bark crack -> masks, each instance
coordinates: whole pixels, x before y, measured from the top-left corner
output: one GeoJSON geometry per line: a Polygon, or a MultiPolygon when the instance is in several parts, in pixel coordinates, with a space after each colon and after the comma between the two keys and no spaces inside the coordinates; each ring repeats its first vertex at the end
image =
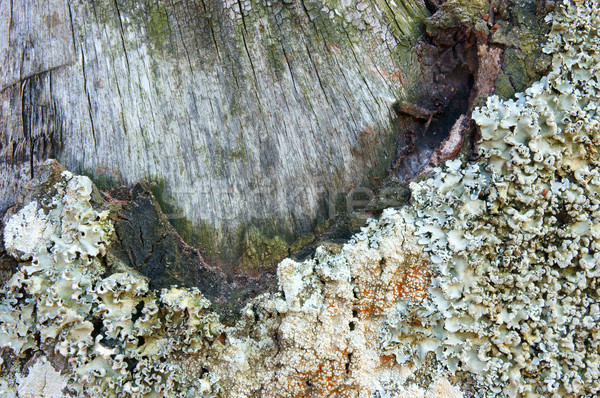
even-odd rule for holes
{"type": "Polygon", "coordinates": [[[309,48],[307,43],[305,41],[305,47],[310,61],[315,71],[320,88],[324,95],[325,99],[330,106],[331,108],[331,103],[328,96],[326,92],[321,78],[316,64],[313,59],[309,48]]]}
{"type": "MultiPolygon", "coordinates": [[[[258,81],[255,68],[252,59],[247,43],[246,38],[246,34],[248,33],[244,14],[242,8],[241,0],[238,0],[238,5],[240,9],[241,19],[242,17],[243,30],[244,30],[241,34],[242,39],[246,53],[248,57],[254,78],[255,82],[256,90],[258,90],[258,81]]],[[[257,94],[257,99],[260,105],[260,100],[257,94]]]]}
{"type": "Polygon", "coordinates": [[[246,35],[242,34],[242,38],[245,50],[249,60],[255,82],[256,89],[258,90],[258,81],[255,68],[249,50],[246,40],[245,36],[246,35]]]}
{"type": "Polygon", "coordinates": [[[282,41],[280,41],[280,42],[282,49],[286,62],[286,64],[288,67],[292,81],[295,93],[299,96],[299,93],[294,75],[291,64],[290,64],[288,55],[286,51],[282,41]]]}
{"type": "Polygon", "coordinates": [[[55,66],[40,70],[40,71],[20,77],[15,81],[8,84],[0,88],[0,94],[2,94],[7,90],[30,79],[39,77],[46,73],[50,73],[54,70],[62,68],[66,66],[72,66],[68,63],[63,64],[55,66]]]}
{"type": "Polygon", "coordinates": [[[23,135],[29,149],[30,178],[34,178],[34,165],[33,144],[30,132],[28,126],[26,107],[25,92],[25,88],[29,81],[23,80],[21,86],[21,119],[23,135]]]}
{"type": "MultiPolygon", "coordinates": [[[[363,74],[360,67],[358,69],[359,73],[367,89],[371,95],[375,103],[379,105],[380,102],[371,89],[367,80],[363,74]]],[[[357,56],[352,42],[347,30],[343,28],[345,35],[348,40],[350,49],[357,66],[361,64],[360,63],[357,56]]],[[[374,120],[376,120],[375,116],[372,111],[370,107],[365,103],[366,107],[374,120]]]]}
{"type": "Polygon", "coordinates": [[[82,64],[82,68],[83,80],[84,90],[86,94],[88,106],[88,112],[90,120],[93,140],[94,142],[94,148],[97,148],[96,135],[94,123],[93,119],[93,115],[91,99],[88,89],[88,87],[85,66],[85,57],[83,47],[81,47],[82,64]]]}
{"type": "MultiPolygon", "coordinates": [[[[221,57],[219,49],[218,42],[216,38],[214,29],[213,24],[213,19],[214,18],[211,17],[207,18],[210,31],[214,46],[217,53],[217,58],[220,62],[221,61],[221,57]]],[[[201,0],[202,7],[205,14],[208,14],[207,8],[206,4],[204,0],[201,0]]]]}
{"type": "Polygon", "coordinates": [[[243,28],[243,32],[241,32],[242,41],[249,61],[254,79],[255,84],[255,88],[253,91],[254,95],[256,98],[261,119],[263,126],[266,129],[267,124],[265,120],[262,103],[258,94],[259,87],[259,83],[253,61],[247,43],[246,39],[247,29],[246,25],[245,18],[242,7],[241,0],[238,0],[238,4],[242,20],[243,28]]]}
{"type": "MultiPolygon", "coordinates": [[[[195,79],[193,67],[190,55],[184,39],[185,37],[182,30],[181,25],[177,20],[176,17],[175,18],[177,25],[178,30],[181,40],[180,40],[185,52],[187,61],[190,68],[190,72],[193,78],[195,79]]],[[[172,33],[173,31],[171,24],[170,18],[167,17],[167,24],[169,28],[169,29],[172,33]]],[[[175,4],[171,0],[171,6],[174,10],[175,4]]]]}
{"type": "MultiPolygon", "coordinates": [[[[401,32],[404,36],[408,36],[408,34],[402,30],[401,26],[398,21],[396,17],[396,13],[393,10],[393,9],[389,3],[388,0],[382,0],[385,5],[386,5],[389,12],[392,17],[392,21],[398,30],[399,34],[401,32]]],[[[392,32],[393,34],[393,29],[392,32]]]]}
{"type": "Polygon", "coordinates": [[[8,37],[8,43],[9,49],[11,46],[11,34],[13,23],[13,0],[10,0],[10,14],[9,18],[8,37]]]}
{"type": "Polygon", "coordinates": [[[73,21],[72,11],[70,1],[67,0],[68,10],[70,23],[72,40],[73,49],[73,53],[74,55],[77,47],[76,44],[75,33],[74,29],[75,29],[73,21]]]}
{"type": "Polygon", "coordinates": [[[121,43],[123,48],[126,64],[127,66],[128,74],[131,75],[130,67],[126,48],[124,36],[124,31],[122,23],[121,15],[117,0],[114,0],[114,3],[116,11],[119,24],[120,32],[121,43]]]}
{"type": "MultiPolygon", "coordinates": [[[[349,87],[349,81],[334,52],[333,52],[325,45],[326,51],[333,58],[333,62],[339,71],[344,80],[346,87],[349,87]]],[[[321,28],[320,30],[312,20],[311,22],[316,30],[324,43],[328,43],[324,36],[321,28]]],[[[354,117],[353,112],[349,112],[349,113],[357,131],[358,131],[359,127],[358,123],[354,117]]],[[[350,104],[348,100],[347,96],[343,96],[344,100],[348,106],[348,110],[353,109],[350,104]]],[[[337,114],[334,109],[334,114],[336,114],[337,119],[337,114]]],[[[307,16],[310,22],[310,17],[307,16]]],[[[333,65],[331,65],[331,66],[333,70],[333,65]]]]}

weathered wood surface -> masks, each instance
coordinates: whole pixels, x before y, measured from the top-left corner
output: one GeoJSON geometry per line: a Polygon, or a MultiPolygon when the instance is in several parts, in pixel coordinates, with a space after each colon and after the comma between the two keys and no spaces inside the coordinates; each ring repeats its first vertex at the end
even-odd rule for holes
{"type": "Polygon", "coordinates": [[[163,198],[191,229],[192,242],[203,244],[208,252],[233,261],[239,256],[245,231],[255,224],[269,239],[277,235],[289,241],[307,231],[326,216],[328,199],[383,174],[393,153],[392,103],[409,96],[422,79],[414,45],[428,11],[420,0],[325,1],[317,0],[252,0],[144,1],[122,0],[0,0],[0,211],[12,204],[23,183],[30,178],[36,165],[45,158],[55,157],[70,170],[114,182],[163,181],[166,189],[163,198]]]}

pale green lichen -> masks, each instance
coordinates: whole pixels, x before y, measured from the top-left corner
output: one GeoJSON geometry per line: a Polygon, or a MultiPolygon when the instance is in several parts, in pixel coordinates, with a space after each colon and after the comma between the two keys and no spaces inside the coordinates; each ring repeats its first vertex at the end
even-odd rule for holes
{"type": "MultiPolygon", "coordinates": [[[[597,157],[600,119],[596,111],[600,95],[599,7],[596,1],[565,3],[561,14],[556,14],[547,50],[554,55],[551,75],[509,102],[490,97],[487,105],[473,114],[482,131],[481,161],[469,164],[453,159],[422,181],[411,184],[414,207],[384,211],[380,220],[372,220],[340,250],[318,248],[314,257],[302,262],[285,260],[278,266],[279,292],[262,294],[247,304],[238,323],[225,329],[208,307],[210,303],[195,289],[170,288],[151,293],[146,279],[122,264],[108,264],[104,254],[113,234],[108,212],[99,210],[90,203],[92,188],[88,179],[64,173],[51,203],[26,205],[8,221],[4,240],[12,255],[22,260],[20,267],[0,293],[0,343],[16,357],[46,356],[57,372],[59,361],[68,364],[59,370],[73,396],[164,396],[278,397],[293,396],[430,396],[443,387],[445,396],[461,395],[443,377],[473,375],[477,396],[594,396],[600,392],[600,298],[597,290],[600,273],[600,161],[597,157]],[[417,387],[409,384],[416,369],[427,375],[417,387]],[[35,226],[31,240],[24,238],[29,225],[35,226]],[[383,354],[394,354],[396,364],[383,354]]],[[[3,394],[10,397],[25,379],[14,375],[0,379],[3,394]]]]}
{"type": "Polygon", "coordinates": [[[25,377],[18,377],[17,381],[18,385],[17,391],[19,398],[36,398],[40,397],[49,398],[60,398],[65,395],[61,392],[66,386],[66,380],[62,377],[60,373],[55,370],[45,357],[40,357],[29,370],[29,374],[25,377]]]}
{"type": "Polygon", "coordinates": [[[37,250],[41,244],[45,243],[54,231],[53,226],[47,223],[46,215],[42,209],[38,209],[38,203],[34,201],[28,204],[15,216],[10,218],[5,227],[4,234],[4,241],[5,247],[8,253],[19,259],[24,260],[30,259],[33,252],[37,250]],[[22,234],[25,229],[28,234],[22,234]]]}
{"type": "Polygon", "coordinates": [[[596,1],[564,2],[562,12],[554,16],[553,25],[546,51],[554,54],[552,72],[514,100],[501,101],[496,97],[489,98],[486,107],[476,110],[472,116],[481,128],[481,162],[463,165],[460,160],[450,161],[426,180],[411,184],[419,242],[428,251],[435,273],[427,300],[422,303],[399,302],[394,315],[389,318],[389,331],[385,345],[401,362],[412,361],[421,363],[428,352],[434,351],[437,358],[452,374],[457,370],[474,373],[480,396],[591,396],[600,393],[600,298],[598,291],[600,272],[600,160],[598,156],[600,118],[596,110],[600,97],[600,63],[599,9],[596,1]],[[415,316],[420,326],[414,327],[415,316]]]}
{"type": "MultiPolygon", "coordinates": [[[[0,292],[0,344],[12,350],[17,357],[36,355],[51,347],[50,354],[64,359],[68,364],[62,372],[69,390],[79,396],[183,396],[206,390],[206,381],[190,369],[185,360],[172,363],[163,359],[191,356],[203,350],[208,341],[220,333],[221,326],[216,315],[206,309],[210,304],[197,289],[164,289],[158,293],[149,291],[147,279],[122,264],[112,264],[113,273],[107,276],[108,270],[104,255],[114,232],[108,210],[98,211],[91,204],[92,185],[88,178],[63,172],[61,180],[54,186],[57,192],[46,210],[37,209],[37,204],[25,206],[7,222],[7,228],[13,233],[4,242],[21,257],[31,258],[31,263],[24,263],[0,292]],[[27,238],[29,225],[35,225],[35,248],[27,238]]],[[[5,379],[2,384],[6,395],[16,387],[5,379]]]]}

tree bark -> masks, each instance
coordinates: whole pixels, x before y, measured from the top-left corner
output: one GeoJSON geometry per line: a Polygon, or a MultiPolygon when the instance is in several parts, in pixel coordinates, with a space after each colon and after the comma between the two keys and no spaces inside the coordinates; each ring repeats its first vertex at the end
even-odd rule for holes
{"type": "Polygon", "coordinates": [[[421,0],[327,1],[188,1],[3,0],[0,4],[0,30],[7,33],[0,38],[0,76],[1,210],[13,204],[22,184],[31,178],[38,162],[53,156],[72,171],[91,175],[97,183],[132,183],[139,180],[158,181],[165,189],[163,199],[191,242],[202,244],[207,251],[233,261],[239,257],[245,230],[252,224],[267,238],[279,237],[289,242],[328,216],[325,202],[384,173],[393,152],[392,103],[401,98],[408,98],[422,79],[414,45],[428,12],[421,0]]]}

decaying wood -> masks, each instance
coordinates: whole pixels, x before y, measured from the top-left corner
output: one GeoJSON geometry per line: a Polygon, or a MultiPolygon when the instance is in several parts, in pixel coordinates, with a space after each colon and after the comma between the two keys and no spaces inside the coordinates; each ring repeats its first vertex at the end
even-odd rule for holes
{"type": "Polygon", "coordinates": [[[141,180],[165,182],[165,198],[173,214],[192,226],[190,237],[211,252],[236,260],[246,227],[256,225],[269,237],[279,235],[288,240],[309,230],[327,215],[325,201],[385,171],[389,161],[393,130],[390,116],[392,102],[411,95],[412,85],[419,85],[421,73],[413,45],[428,11],[420,0],[334,2],[315,0],[176,1],[2,0],[0,10],[0,66],[0,169],[0,211],[15,202],[16,194],[41,160],[53,156],[72,171],[93,175],[97,181],[130,183],[141,180]]]}

